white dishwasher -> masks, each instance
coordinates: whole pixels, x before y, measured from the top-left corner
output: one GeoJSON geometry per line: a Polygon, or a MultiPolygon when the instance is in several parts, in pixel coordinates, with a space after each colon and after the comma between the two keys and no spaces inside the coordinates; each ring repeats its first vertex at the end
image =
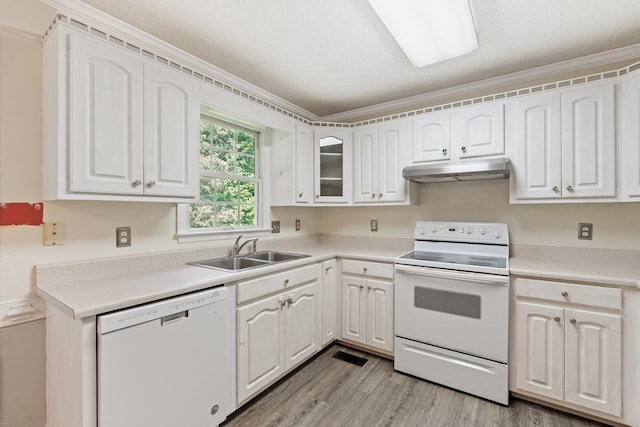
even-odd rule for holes
{"type": "Polygon", "coordinates": [[[98,352],[98,427],[174,427],[178,426],[201,427],[218,426],[231,411],[232,377],[229,367],[231,352],[229,339],[229,301],[227,287],[217,288],[185,295],[99,316],[97,324],[98,352]]]}

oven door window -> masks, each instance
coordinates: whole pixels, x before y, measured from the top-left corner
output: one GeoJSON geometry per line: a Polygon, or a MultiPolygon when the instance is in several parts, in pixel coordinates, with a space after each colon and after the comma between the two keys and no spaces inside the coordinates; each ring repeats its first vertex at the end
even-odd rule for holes
{"type": "Polygon", "coordinates": [[[415,286],[414,303],[416,308],[435,311],[477,319],[481,319],[481,297],[477,295],[447,291],[438,289],[427,288],[415,286]]]}

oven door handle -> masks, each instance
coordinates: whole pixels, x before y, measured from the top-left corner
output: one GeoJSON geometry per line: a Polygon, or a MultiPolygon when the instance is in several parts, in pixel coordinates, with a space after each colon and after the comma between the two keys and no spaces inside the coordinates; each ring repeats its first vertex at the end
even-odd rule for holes
{"type": "Polygon", "coordinates": [[[509,277],[505,276],[456,271],[452,270],[444,270],[434,269],[427,267],[419,267],[396,264],[395,267],[396,272],[432,277],[436,277],[454,280],[460,280],[464,281],[475,282],[492,285],[509,286],[509,277]]]}

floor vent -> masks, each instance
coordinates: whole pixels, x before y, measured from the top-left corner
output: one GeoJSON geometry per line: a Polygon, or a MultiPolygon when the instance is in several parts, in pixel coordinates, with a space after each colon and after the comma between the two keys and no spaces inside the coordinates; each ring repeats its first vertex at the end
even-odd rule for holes
{"type": "Polygon", "coordinates": [[[346,353],[342,351],[339,351],[332,357],[361,367],[367,362],[367,359],[361,357],[346,353]]]}

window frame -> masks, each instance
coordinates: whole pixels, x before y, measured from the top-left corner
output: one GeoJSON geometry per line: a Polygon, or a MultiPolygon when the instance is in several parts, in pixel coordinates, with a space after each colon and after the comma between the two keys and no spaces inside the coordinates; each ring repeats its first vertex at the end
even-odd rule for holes
{"type": "MultiPolygon", "coordinates": [[[[256,182],[256,226],[242,226],[195,228],[190,227],[190,204],[200,202],[199,193],[197,199],[189,203],[181,203],[177,205],[177,230],[176,237],[179,242],[187,242],[229,239],[241,234],[248,237],[263,236],[269,234],[272,230],[265,225],[269,220],[268,216],[267,200],[265,192],[264,174],[265,166],[264,160],[265,134],[264,129],[257,126],[248,125],[248,123],[234,120],[226,116],[219,117],[204,106],[200,114],[200,122],[205,119],[216,125],[228,127],[256,135],[255,155],[254,153],[255,178],[241,179],[239,181],[256,182]]],[[[249,178],[241,175],[228,175],[207,171],[205,176],[200,168],[200,163],[198,160],[198,188],[200,188],[200,180],[202,176],[224,178],[249,178]]],[[[198,154],[201,147],[200,132],[198,132],[198,154]]],[[[237,150],[233,154],[238,155],[237,150]]]]}

